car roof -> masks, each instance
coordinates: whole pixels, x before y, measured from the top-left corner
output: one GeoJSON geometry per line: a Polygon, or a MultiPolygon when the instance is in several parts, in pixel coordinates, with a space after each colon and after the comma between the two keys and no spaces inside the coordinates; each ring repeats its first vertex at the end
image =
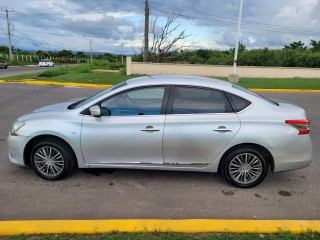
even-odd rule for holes
{"type": "Polygon", "coordinates": [[[135,85],[136,86],[141,86],[153,84],[155,85],[162,84],[188,85],[199,86],[217,88],[226,89],[224,88],[229,88],[233,85],[229,82],[212,78],[202,77],[193,76],[177,75],[162,75],[160,76],[147,76],[135,78],[126,81],[127,84],[131,86],[135,85]]]}

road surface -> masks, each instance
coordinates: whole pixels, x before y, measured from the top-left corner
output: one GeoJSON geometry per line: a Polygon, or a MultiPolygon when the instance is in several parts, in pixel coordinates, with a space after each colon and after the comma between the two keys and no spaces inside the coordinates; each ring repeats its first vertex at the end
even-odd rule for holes
{"type": "Polygon", "coordinates": [[[18,117],[42,106],[92,94],[100,89],[71,88],[51,86],[0,84],[0,107],[1,111],[0,138],[0,212],[0,220],[35,219],[116,219],[139,218],[179,219],[190,218],[237,219],[320,219],[320,193],[319,189],[320,177],[320,136],[319,113],[320,94],[308,93],[264,93],[264,95],[289,101],[305,108],[311,123],[311,135],[314,146],[314,161],[310,167],[295,171],[274,174],[269,173],[264,182],[255,188],[247,189],[238,189],[229,185],[219,174],[184,172],[125,170],[92,170],[88,171],[76,170],[72,176],[60,181],[46,181],[35,175],[32,170],[15,166],[8,161],[6,143],[6,137],[14,120],[18,117]]]}

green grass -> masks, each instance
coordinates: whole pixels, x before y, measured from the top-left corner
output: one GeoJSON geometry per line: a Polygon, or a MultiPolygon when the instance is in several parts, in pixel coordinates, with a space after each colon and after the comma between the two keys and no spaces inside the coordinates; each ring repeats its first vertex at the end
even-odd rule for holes
{"type": "Polygon", "coordinates": [[[61,68],[44,71],[39,77],[53,77],[70,74],[70,75],[80,73],[91,73],[93,69],[113,70],[118,70],[124,68],[125,65],[122,63],[113,63],[105,61],[94,61],[93,63],[89,63],[81,64],[75,66],[69,67],[68,66],[61,68]]]}
{"type": "Polygon", "coordinates": [[[106,72],[108,73],[102,72],[97,72],[81,73],[74,72],[70,73],[53,77],[39,77],[39,73],[24,74],[20,75],[2,78],[1,79],[8,81],[13,81],[13,80],[17,81],[27,79],[34,79],[44,81],[68,82],[81,83],[104,84],[109,84],[114,85],[129,79],[132,78],[137,77],[136,75],[128,76],[120,73],[106,72]]]}
{"type": "MultiPolygon", "coordinates": [[[[239,85],[240,85],[247,88],[261,88],[272,89],[270,88],[279,89],[305,89],[316,90],[320,89],[320,78],[240,78],[240,80],[239,85]]],[[[220,78],[220,77],[217,79],[227,80],[227,78],[220,78]]]]}
{"type": "Polygon", "coordinates": [[[92,72],[90,73],[75,73],[64,75],[59,76],[52,78],[47,78],[49,77],[43,78],[36,78],[39,80],[49,81],[64,82],[84,83],[105,84],[110,84],[114,85],[124,81],[131,78],[136,77],[137,76],[129,76],[123,75],[119,73],[112,73],[96,72],[92,72]]]}
{"type": "Polygon", "coordinates": [[[320,233],[293,234],[289,233],[269,234],[234,234],[228,233],[194,234],[168,233],[160,233],[156,232],[154,233],[112,233],[108,234],[88,235],[49,235],[17,236],[9,237],[5,239],[14,240],[67,240],[71,239],[76,240],[87,240],[91,239],[96,240],[260,240],[258,239],[265,240],[315,240],[320,239],[320,233]]]}

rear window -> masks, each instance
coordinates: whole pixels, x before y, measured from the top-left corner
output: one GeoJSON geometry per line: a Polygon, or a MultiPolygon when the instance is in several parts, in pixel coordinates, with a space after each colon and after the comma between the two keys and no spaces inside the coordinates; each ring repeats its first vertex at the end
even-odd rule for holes
{"type": "Polygon", "coordinates": [[[247,89],[242,87],[235,84],[232,84],[233,87],[237,89],[250,94],[261,99],[270,103],[274,105],[280,106],[279,105],[278,103],[267,98],[255,92],[253,92],[247,89]]]}
{"type": "Polygon", "coordinates": [[[251,102],[245,99],[233,94],[229,93],[226,92],[227,97],[234,111],[237,112],[241,111],[246,108],[251,104],[251,102]]]}

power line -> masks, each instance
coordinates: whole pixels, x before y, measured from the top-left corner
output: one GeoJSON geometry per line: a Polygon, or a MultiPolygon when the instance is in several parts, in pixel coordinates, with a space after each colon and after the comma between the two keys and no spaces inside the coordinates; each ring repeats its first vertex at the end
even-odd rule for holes
{"type": "MultiPolygon", "coordinates": [[[[277,32],[290,33],[316,34],[319,35],[320,31],[316,29],[311,29],[299,27],[295,27],[276,25],[269,24],[258,22],[249,21],[243,20],[243,25],[247,26],[248,27],[261,30],[277,32]]],[[[185,12],[188,12],[206,16],[207,16],[211,18],[203,18],[197,16],[184,14],[183,13],[179,13],[176,15],[188,18],[195,18],[204,21],[212,22],[231,25],[236,25],[236,19],[232,18],[223,17],[196,11],[179,8],[176,7],[171,5],[162,4],[154,1],[149,1],[154,4],[173,8],[175,12],[177,10],[175,9],[181,10],[185,12]]],[[[162,10],[156,8],[152,10],[167,13],[169,12],[162,10]]]]}
{"type": "MultiPolygon", "coordinates": [[[[244,24],[246,27],[246,28],[262,30],[267,31],[283,33],[299,34],[303,35],[308,34],[312,34],[316,36],[320,36],[320,31],[308,31],[308,29],[305,31],[304,31],[297,29],[296,30],[292,29],[288,29],[278,28],[276,27],[270,28],[262,26],[261,27],[252,25],[244,24]]],[[[205,18],[194,16],[192,16],[180,13],[175,12],[176,15],[179,16],[183,17],[187,19],[197,19],[206,22],[212,22],[223,25],[230,25],[234,26],[237,24],[235,23],[221,20],[217,20],[209,18],[205,18]]],[[[158,9],[153,9],[153,11],[156,11],[168,14],[172,14],[172,12],[170,12],[158,9]]]]}

